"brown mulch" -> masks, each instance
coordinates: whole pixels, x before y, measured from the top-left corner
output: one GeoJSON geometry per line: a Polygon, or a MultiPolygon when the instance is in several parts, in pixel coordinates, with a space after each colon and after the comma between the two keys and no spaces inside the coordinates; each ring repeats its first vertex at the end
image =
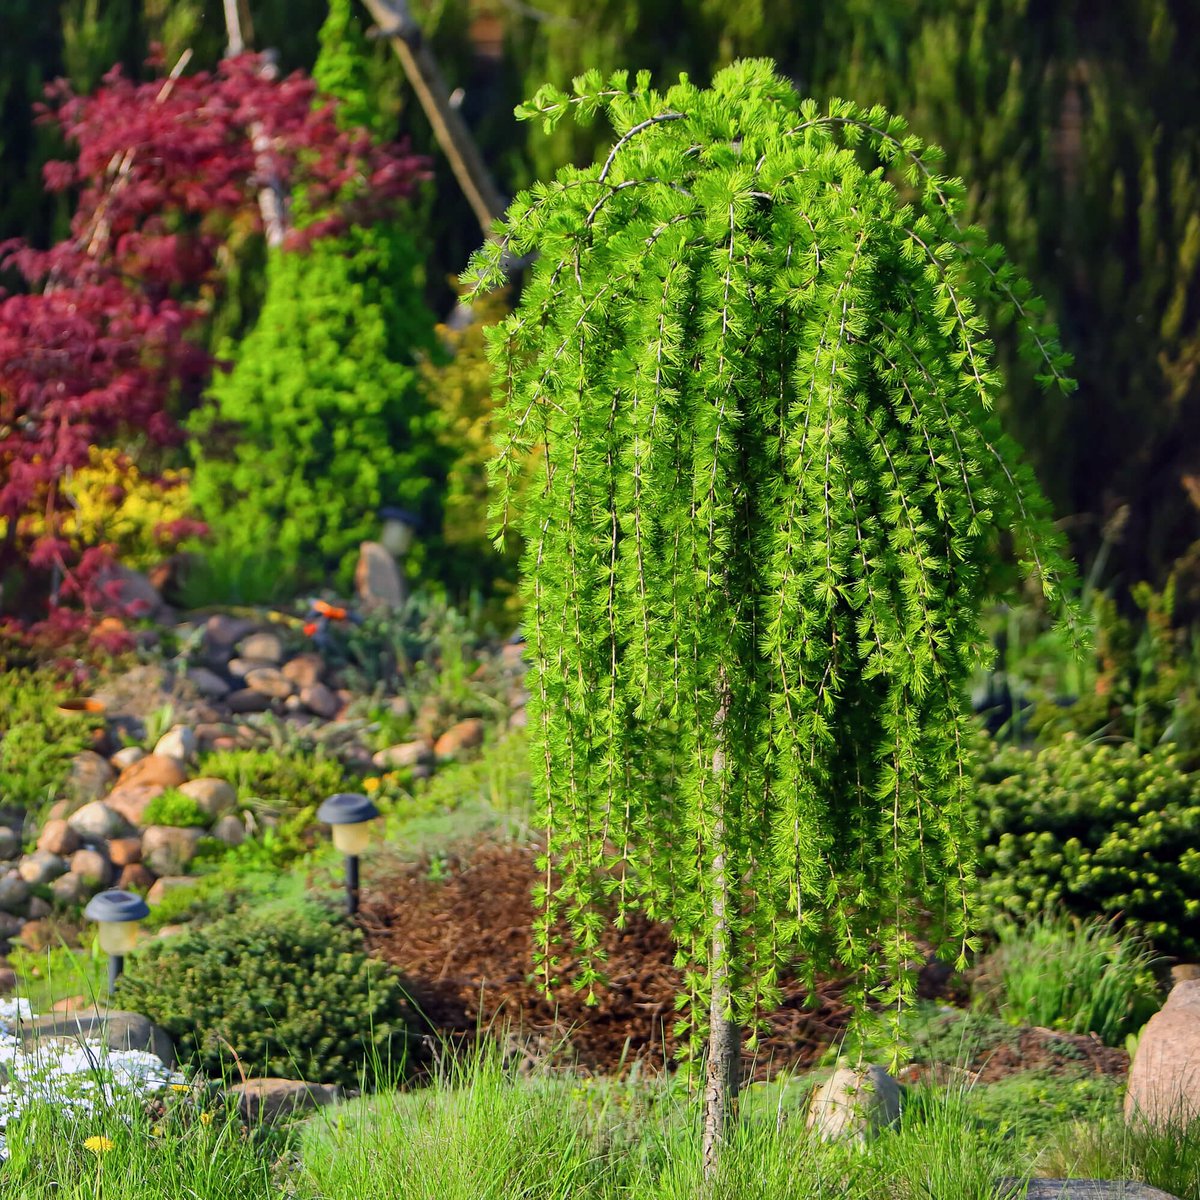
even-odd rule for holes
{"type": "MultiPolygon", "coordinates": [[[[601,939],[607,952],[607,985],[597,988],[597,1005],[587,1006],[583,995],[564,981],[547,998],[535,978],[532,889],[536,878],[535,847],[484,843],[445,863],[446,870],[434,879],[427,863],[403,864],[374,873],[365,891],[360,917],[369,953],[395,965],[405,977],[407,990],[437,1036],[468,1041],[482,1028],[509,1029],[509,1045],[528,1060],[565,1062],[596,1073],[617,1073],[637,1062],[650,1069],[669,1068],[677,1043],[672,1031],[675,998],[683,988],[682,973],[673,965],[673,945],[665,927],[633,915],[622,932],[609,927],[601,939]]],[[[814,998],[796,981],[784,981],[782,1006],[771,1016],[753,1060],[745,1067],[746,1078],[764,1078],[783,1067],[808,1068],[846,1031],[850,1016],[842,982],[821,983],[814,998]]],[[[1095,1038],[1026,1027],[962,1065],[954,1073],[984,1084],[1021,1072],[1124,1074],[1129,1064],[1126,1051],[1105,1046],[1095,1038]]],[[[962,999],[960,984],[946,973],[925,972],[918,993],[928,999],[962,999]]],[[[930,1072],[929,1067],[913,1066],[904,1073],[906,1083],[930,1072]]],[[[570,975],[569,953],[561,950],[560,974],[570,975]]]]}
{"type": "MultiPolygon", "coordinates": [[[[646,1069],[668,1067],[677,1043],[672,1031],[675,998],[683,988],[682,973],[673,965],[673,946],[666,928],[633,915],[622,932],[609,928],[602,940],[607,953],[607,984],[597,989],[598,1004],[592,1006],[567,982],[545,996],[534,976],[532,924],[536,850],[527,847],[484,845],[452,862],[447,877],[434,881],[425,865],[408,865],[370,882],[359,913],[369,952],[394,964],[406,978],[407,990],[430,1024],[441,1034],[470,1037],[481,1027],[509,1025],[531,1054],[548,1054],[568,1038],[571,1060],[582,1069],[611,1074],[640,1060],[646,1069]]],[[[820,986],[814,1006],[805,1005],[809,993],[797,984],[785,985],[783,1003],[771,1019],[747,1074],[760,1078],[784,1066],[809,1067],[846,1028],[850,1013],[838,983],[820,986]]],[[[568,974],[571,965],[564,950],[559,974],[568,974]]]]}

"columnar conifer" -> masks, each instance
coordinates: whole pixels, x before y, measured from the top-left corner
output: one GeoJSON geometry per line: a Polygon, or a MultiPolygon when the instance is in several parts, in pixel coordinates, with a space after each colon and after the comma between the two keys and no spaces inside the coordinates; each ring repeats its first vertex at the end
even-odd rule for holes
{"type": "Polygon", "coordinates": [[[913,908],[929,912],[937,935],[962,947],[969,930],[971,717],[963,688],[983,641],[977,612],[1006,579],[998,567],[1004,546],[1057,604],[1066,567],[1044,499],[993,414],[1000,382],[979,306],[989,296],[1013,309],[1046,385],[1067,388],[1066,362],[1027,287],[980,231],[960,224],[963,185],[940,174],[936,156],[884,110],[802,101],[766,60],[735,63],[703,91],[684,79],[661,95],[646,77],[583,75],[571,95],[545,87],[519,113],[548,123],[606,113],[618,138],[603,162],[562,171],[514,200],[499,243],[476,256],[481,288],[499,282],[504,253],[540,255],[518,307],[491,340],[506,428],[493,471],[501,527],[530,453],[540,451],[539,479],[522,497],[535,785],[549,831],[540,932],[565,915],[582,953],[584,987],[600,979],[599,936],[609,910],[620,920],[632,907],[671,922],[689,984],[687,1015],[709,1035],[705,1164],[713,1163],[736,1086],[738,1031],[776,1001],[781,970],[855,969],[859,995],[899,1003],[911,993],[913,908]]]}

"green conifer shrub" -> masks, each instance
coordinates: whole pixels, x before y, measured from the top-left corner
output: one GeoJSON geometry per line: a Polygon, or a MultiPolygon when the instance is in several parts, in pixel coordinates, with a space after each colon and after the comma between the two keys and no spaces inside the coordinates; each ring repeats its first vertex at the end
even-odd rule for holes
{"type": "Polygon", "coordinates": [[[372,1061],[399,1067],[405,1048],[408,1016],[398,976],[388,966],[370,959],[361,951],[361,933],[315,907],[274,908],[241,911],[206,926],[153,942],[131,957],[119,984],[117,1004],[144,1013],[172,1034],[180,1058],[216,1077],[236,1071],[234,1055],[247,1073],[357,1086],[372,1061]]]}
{"type": "MultiPolygon", "coordinates": [[[[315,242],[307,252],[276,251],[267,256],[265,300],[254,328],[238,346],[226,345],[221,354],[234,362],[230,372],[213,380],[209,405],[193,416],[194,500],[213,532],[211,557],[224,563],[268,559],[277,567],[274,578],[246,577],[246,590],[284,591],[331,575],[341,588],[349,588],[359,542],[378,536],[380,505],[431,511],[443,471],[434,418],[421,386],[417,362],[434,349],[434,319],[423,301],[420,255],[416,237],[398,223],[390,223],[315,242]]],[[[344,0],[332,6],[314,77],[326,93],[346,99],[339,120],[372,129],[363,58],[344,0]]],[[[278,598],[273,595],[241,594],[240,602],[278,598]]],[[[303,196],[294,205],[304,220],[303,196]]]]}
{"type": "Polygon", "coordinates": [[[1161,953],[1191,958],[1200,952],[1200,772],[1186,768],[1178,749],[1167,744],[1143,753],[1132,742],[1115,745],[1086,741],[1068,733],[1061,742],[1036,752],[1005,748],[983,767],[979,789],[979,878],[985,911],[1001,919],[1006,915],[1027,920],[1055,907],[1080,917],[1111,917],[1147,938],[1161,953]]]}
{"type": "Polygon", "coordinates": [[[599,938],[608,913],[638,908],[672,923],[690,993],[683,1001],[694,1023],[709,1027],[704,1163],[711,1171],[736,1087],[740,1028],[777,1000],[780,969],[857,971],[858,992],[900,1004],[912,994],[914,909],[931,912],[936,936],[962,944],[968,933],[972,849],[971,713],[964,689],[983,642],[980,605],[1010,580],[997,566],[1005,537],[1053,604],[1067,569],[1044,499],[993,411],[1001,387],[980,305],[994,297],[1013,309],[1046,386],[1067,387],[1066,360],[1028,287],[980,231],[962,222],[964,189],[893,115],[835,100],[823,112],[760,60],[735,63],[703,91],[685,80],[660,94],[643,75],[581,76],[571,95],[546,86],[519,113],[549,125],[606,114],[618,139],[602,162],[562,171],[514,200],[500,239],[474,260],[482,289],[502,284],[505,255],[539,254],[517,310],[491,333],[504,431],[494,469],[500,534],[511,503],[519,502],[531,662],[529,721],[535,792],[550,832],[540,934],[564,915],[580,948],[582,986],[600,979],[599,938]],[[534,448],[541,451],[535,483],[518,496],[534,448]]]}

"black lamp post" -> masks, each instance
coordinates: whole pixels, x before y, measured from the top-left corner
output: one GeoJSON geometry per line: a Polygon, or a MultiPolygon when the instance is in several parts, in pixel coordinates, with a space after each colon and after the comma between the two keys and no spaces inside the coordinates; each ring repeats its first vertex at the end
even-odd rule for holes
{"type": "Polygon", "coordinates": [[[345,857],[345,873],[348,915],[353,916],[359,911],[359,856],[371,841],[370,823],[381,814],[366,794],[340,793],[327,798],[317,810],[317,819],[331,826],[333,844],[345,857]]]}
{"type": "Polygon", "coordinates": [[[97,923],[100,946],[108,955],[108,991],[110,996],[123,969],[125,956],[136,944],[138,923],[150,915],[150,910],[144,899],[135,893],[115,889],[98,893],[86,907],[83,915],[97,923]]]}

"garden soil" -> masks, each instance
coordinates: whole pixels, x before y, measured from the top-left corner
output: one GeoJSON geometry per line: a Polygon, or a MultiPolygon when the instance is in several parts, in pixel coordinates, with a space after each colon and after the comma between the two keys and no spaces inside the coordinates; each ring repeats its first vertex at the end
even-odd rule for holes
{"type": "MultiPolygon", "coordinates": [[[[683,990],[683,975],[673,962],[673,947],[666,928],[633,915],[622,932],[610,927],[604,935],[607,983],[597,989],[594,1006],[570,985],[570,951],[560,951],[560,974],[567,979],[546,996],[535,977],[532,891],[537,874],[535,849],[527,846],[484,844],[431,870],[428,863],[398,865],[372,873],[359,914],[370,952],[396,966],[405,976],[407,989],[436,1036],[470,1041],[481,1028],[501,1033],[517,1065],[557,1064],[600,1073],[620,1073],[639,1063],[642,1070],[668,1067],[678,1044],[673,1034],[675,997],[683,990]]],[[[783,997],[746,1068],[747,1078],[765,1078],[780,1068],[810,1068],[845,1031],[850,1017],[843,980],[821,983],[812,995],[796,980],[784,981],[783,997]]],[[[962,1067],[984,1083],[1022,1071],[1125,1073],[1128,1056],[1091,1038],[1026,1029],[962,1067]]],[[[944,973],[921,979],[926,998],[946,998],[949,985],[944,973]]]]}

